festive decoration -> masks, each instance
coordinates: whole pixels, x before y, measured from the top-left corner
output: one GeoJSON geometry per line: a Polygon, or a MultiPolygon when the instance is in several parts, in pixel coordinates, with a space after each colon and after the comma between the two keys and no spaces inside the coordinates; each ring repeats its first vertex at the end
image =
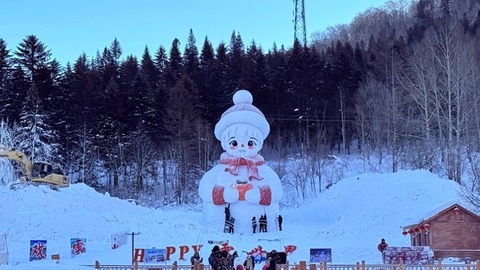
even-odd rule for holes
{"type": "Polygon", "coordinates": [[[402,233],[405,237],[408,233],[405,229],[402,233]]]}
{"type": "Polygon", "coordinates": [[[231,252],[229,251],[234,250],[234,247],[229,245],[227,241],[226,243],[222,243],[222,248],[221,246],[220,250],[224,250],[228,252],[231,252]]]}
{"type": "Polygon", "coordinates": [[[267,255],[267,253],[264,249],[263,251],[263,247],[260,245],[253,249],[249,252],[247,254],[252,256],[254,259],[255,263],[259,263],[265,261],[266,261],[267,255]]]}
{"type": "Polygon", "coordinates": [[[288,255],[294,252],[297,248],[295,245],[288,245],[284,247],[285,249],[285,253],[288,255]]]}
{"type": "Polygon", "coordinates": [[[332,252],[331,248],[311,248],[310,251],[310,262],[315,263],[321,263],[326,262],[331,263],[332,261],[332,252]]]}
{"type": "MultiPolygon", "coordinates": [[[[166,249],[157,249],[153,248],[151,249],[145,249],[145,251],[146,252],[142,253],[146,255],[144,257],[145,263],[156,263],[165,262],[166,254],[166,249]]],[[[143,261],[144,260],[140,261],[143,262],[143,261]]]]}
{"type": "Polygon", "coordinates": [[[86,246],[85,248],[86,239],[84,238],[71,238],[71,256],[72,258],[75,257],[75,256],[86,252],[86,246]]]}
{"type": "Polygon", "coordinates": [[[30,261],[38,260],[42,260],[46,259],[47,253],[47,240],[31,240],[30,243],[30,261]]]}

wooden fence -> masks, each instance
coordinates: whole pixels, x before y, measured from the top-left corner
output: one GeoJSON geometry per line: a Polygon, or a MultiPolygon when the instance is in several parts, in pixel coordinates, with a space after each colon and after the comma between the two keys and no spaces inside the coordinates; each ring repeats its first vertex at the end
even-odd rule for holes
{"type": "MultiPolygon", "coordinates": [[[[364,260],[360,263],[352,264],[330,264],[326,263],[308,264],[304,261],[294,265],[288,264],[277,265],[277,270],[480,270],[480,260],[475,261],[477,262],[461,264],[443,264],[440,262],[428,265],[405,265],[401,263],[393,265],[385,264],[366,264],[364,260]]],[[[210,265],[197,264],[193,266],[191,265],[178,265],[176,261],[171,265],[140,265],[136,263],[133,265],[101,265],[98,261],[93,265],[88,265],[92,268],[104,270],[211,270],[210,265]]],[[[258,265],[256,270],[261,270],[260,265],[258,265]]]]}

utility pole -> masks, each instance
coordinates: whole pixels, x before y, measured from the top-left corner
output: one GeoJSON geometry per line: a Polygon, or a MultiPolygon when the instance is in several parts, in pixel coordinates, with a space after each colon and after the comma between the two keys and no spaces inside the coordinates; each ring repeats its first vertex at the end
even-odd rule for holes
{"type": "Polygon", "coordinates": [[[134,250],[135,245],[134,244],[134,240],[136,235],[140,235],[142,233],[138,232],[136,233],[134,232],[130,233],[126,233],[126,235],[131,235],[132,237],[132,263],[134,263],[134,256],[135,256],[134,252],[135,248],[134,250]]]}
{"type": "Polygon", "coordinates": [[[306,32],[305,11],[305,7],[304,0],[293,0],[294,2],[294,41],[298,41],[302,46],[306,47],[307,45],[306,32]]]}

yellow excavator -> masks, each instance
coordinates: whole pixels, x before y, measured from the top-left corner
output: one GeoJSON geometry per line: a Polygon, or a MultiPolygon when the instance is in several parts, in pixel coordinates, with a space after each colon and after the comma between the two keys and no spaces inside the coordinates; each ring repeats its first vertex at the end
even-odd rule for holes
{"type": "Polygon", "coordinates": [[[20,178],[20,182],[31,182],[35,184],[49,184],[56,187],[68,187],[70,182],[68,177],[64,175],[59,171],[55,172],[53,170],[53,165],[49,163],[45,162],[31,162],[25,154],[20,151],[9,148],[4,147],[0,147],[0,158],[4,157],[17,162],[21,165],[23,174],[20,178]]]}

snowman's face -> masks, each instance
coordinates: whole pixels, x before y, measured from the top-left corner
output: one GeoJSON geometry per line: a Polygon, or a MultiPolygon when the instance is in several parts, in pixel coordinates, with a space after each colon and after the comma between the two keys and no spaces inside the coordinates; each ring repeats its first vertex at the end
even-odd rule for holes
{"type": "Polygon", "coordinates": [[[257,139],[253,137],[243,136],[233,136],[227,140],[227,148],[225,149],[227,153],[233,156],[246,157],[250,157],[258,153],[261,148],[261,145],[257,139]]]}
{"type": "Polygon", "coordinates": [[[233,129],[226,133],[222,141],[222,146],[226,152],[230,155],[238,157],[251,157],[257,154],[261,149],[263,145],[263,140],[259,138],[257,132],[251,132],[251,128],[246,129],[236,128],[238,129],[233,129]]]}

